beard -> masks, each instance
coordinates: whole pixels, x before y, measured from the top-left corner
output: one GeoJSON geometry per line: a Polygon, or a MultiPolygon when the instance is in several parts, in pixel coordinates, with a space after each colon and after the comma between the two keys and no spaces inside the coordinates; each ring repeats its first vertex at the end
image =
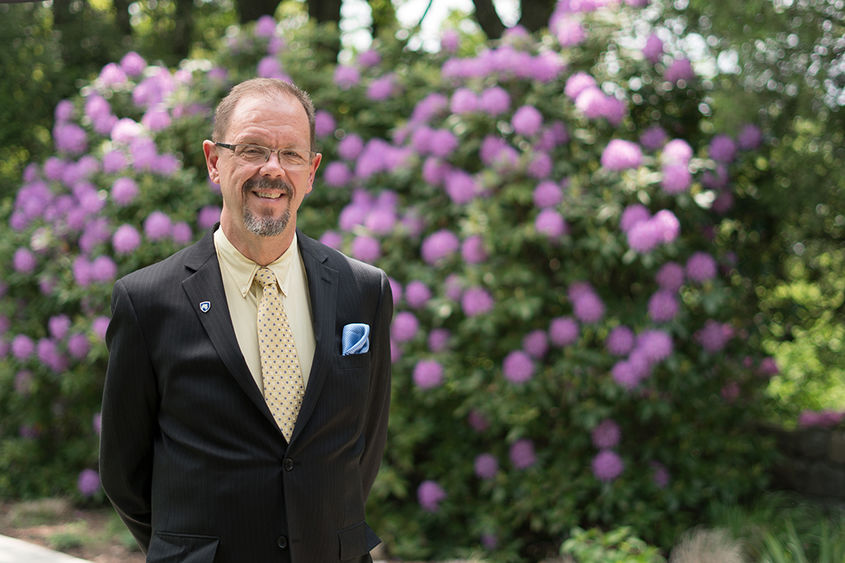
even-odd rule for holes
{"type": "MultiPolygon", "coordinates": [[[[290,207],[279,217],[256,215],[244,205],[243,214],[243,218],[245,227],[254,234],[265,237],[270,237],[280,235],[287,227],[291,217],[290,207]]],[[[255,189],[272,189],[281,190],[288,199],[289,203],[292,199],[293,191],[289,184],[280,180],[272,180],[265,178],[251,179],[244,183],[242,190],[245,200],[249,192],[255,189]]]]}

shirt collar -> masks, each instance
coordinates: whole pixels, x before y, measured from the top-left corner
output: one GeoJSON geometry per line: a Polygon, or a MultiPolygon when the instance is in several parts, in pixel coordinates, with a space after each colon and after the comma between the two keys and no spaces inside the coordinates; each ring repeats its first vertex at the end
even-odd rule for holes
{"type": "MultiPolygon", "coordinates": [[[[253,283],[255,274],[261,266],[243,255],[228,239],[223,232],[222,228],[218,228],[214,234],[215,242],[222,265],[230,272],[238,285],[238,289],[244,299],[250,292],[253,283]]],[[[294,259],[298,254],[298,243],[296,233],[289,248],[277,259],[266,266],[274,272],[282,293],[287,297],[290,275],[294,259]]]]}

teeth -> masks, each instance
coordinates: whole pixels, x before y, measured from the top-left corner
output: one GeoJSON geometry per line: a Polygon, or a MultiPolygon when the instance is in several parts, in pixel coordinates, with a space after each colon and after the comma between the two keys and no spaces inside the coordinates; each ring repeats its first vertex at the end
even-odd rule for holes
{"type": "Polygon", "coordinates": [[[272,199],[277,199],[281,197],[281,193],[265,192],[256,192],[257,197],[272,199]]]}

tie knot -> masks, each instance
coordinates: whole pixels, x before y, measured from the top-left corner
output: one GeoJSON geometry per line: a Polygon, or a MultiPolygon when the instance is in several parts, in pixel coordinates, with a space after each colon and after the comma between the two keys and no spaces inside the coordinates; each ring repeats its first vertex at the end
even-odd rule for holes
{"type": "Polygon", "coordinates": [[[255,274],[255,278],[261,283],[263,287],[274,286],[276,283],[276,278],[274,273],[269,268],[265,267],[261,267],[255,274]]]}

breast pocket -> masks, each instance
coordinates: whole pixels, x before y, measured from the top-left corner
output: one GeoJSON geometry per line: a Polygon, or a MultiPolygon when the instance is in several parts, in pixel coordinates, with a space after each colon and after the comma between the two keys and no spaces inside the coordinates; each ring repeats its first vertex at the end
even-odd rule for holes
{"type": "Polygon", "coordinates": [[[155,532],[150,543],[147,556],[147,563],[213,563],[219,543],[219,537],[165,532],[155,532]]]}

